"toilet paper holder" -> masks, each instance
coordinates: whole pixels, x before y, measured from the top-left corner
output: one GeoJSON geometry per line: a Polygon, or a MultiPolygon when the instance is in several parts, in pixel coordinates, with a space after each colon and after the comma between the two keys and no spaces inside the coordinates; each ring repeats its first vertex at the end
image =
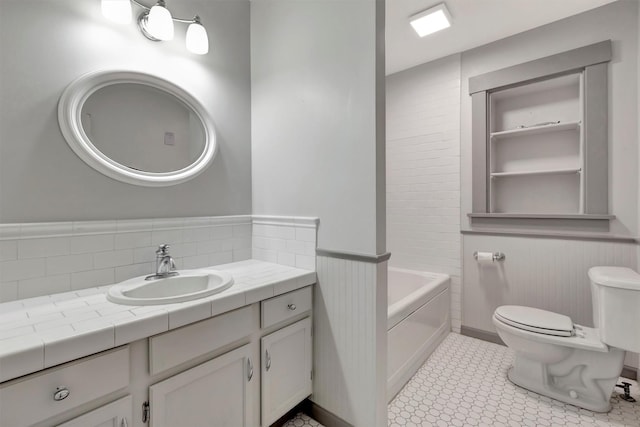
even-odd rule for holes
{"type": "MultiPolygon", "coordinates": [[[[500,261],[504,261],[506,257],[506,256],[504,253],[500,252],[493,252],[492,254],[492,258],[493,262],[500,261]]],[[[478,253],[477,251],[473,253],[474,258],[477,260],[478,260],[478,253]]]]}

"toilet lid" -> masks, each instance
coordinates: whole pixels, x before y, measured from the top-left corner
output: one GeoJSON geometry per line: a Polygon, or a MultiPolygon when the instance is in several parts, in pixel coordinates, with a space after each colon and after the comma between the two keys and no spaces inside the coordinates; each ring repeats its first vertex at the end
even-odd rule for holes
{"type": "Polygon", "coordinates": [[[511,326],[528,331],[547,335],[562,336],[572,336],[574,332],[573,323],[570,317],[560,314],[531,307],[517,306],[501,306],[496,309],[495,316],[501,321],[511,326]]]}

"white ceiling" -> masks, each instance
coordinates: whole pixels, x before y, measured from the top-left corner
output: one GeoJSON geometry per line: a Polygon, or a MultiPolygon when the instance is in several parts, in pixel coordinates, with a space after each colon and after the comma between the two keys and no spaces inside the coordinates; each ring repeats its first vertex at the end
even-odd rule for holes
{"type": "Polygon", "coordinates": [[[479,46],[555,21],[592,9],[617,0],[386,0],[386,73],[390,74],[407,68],[479,46]],[[452,27],[420,39],[408,23],[408,17],[442,2],[445,2],[452,16],[452,27]]]}

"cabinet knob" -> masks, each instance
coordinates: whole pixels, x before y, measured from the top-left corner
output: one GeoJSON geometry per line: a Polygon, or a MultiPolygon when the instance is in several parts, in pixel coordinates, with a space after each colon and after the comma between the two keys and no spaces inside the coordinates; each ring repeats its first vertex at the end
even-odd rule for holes
{"type": "Polygon", "coordinates": [[[65,399],[69,396],[70,392],[68,388],[63,386],[61,387],[57,387],[56,390],[53,395],[53,399],[56,401],[61,401],[65,399]]]}
{"type": "Polygon", "coordinates": [[[250,358],[248,358],[247,361],[248,379],[250,382],[253,376],[253,367],[250,358]]]}
{"type": "Polygon", "coordinates": [[[267,372],[268,372],[271,366],[271,358],[268,350],[265,350],[265,367],[267,372]]]}
{"type": "Polygon", "coordinates": [[[292,304],[288,304],[288,306],[287,306],[289,310],[293,311],[297,309],[295,308],[297,308],[295,304],[291,303],[292,304]]]}

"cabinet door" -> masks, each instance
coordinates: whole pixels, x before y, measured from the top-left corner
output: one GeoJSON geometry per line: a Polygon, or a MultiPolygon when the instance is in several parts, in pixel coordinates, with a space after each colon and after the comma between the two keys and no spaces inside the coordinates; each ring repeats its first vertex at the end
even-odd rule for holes
{"type": "Polygon", "coordinates": [[[266,336],[261,339],[262,357],[262,382],[261,386],[262,408],[262,425],[267,427],[311,394],[312,390],[311,370],[312,362],[312,349],[311,322],[310,318],[306,318],[266,336]]]}
{"type": "Polygon", "coordinates": [[[253,379],[253,366],[250,357],[250,345],[248,344],[237,349],[169,378],[150,387],[150,415],[151,427],[203,427],[207,426],[218,427],[236,427],[251,426],[253,417],[251,413],[253,397],[248,383],[253,379]]]}
{"type": "Polygon", "coordinates": [[[128,396],[103,406],[60,425],[57,427],[128,427],[133,425],[132,420],[132,397],[128,396]]]}

